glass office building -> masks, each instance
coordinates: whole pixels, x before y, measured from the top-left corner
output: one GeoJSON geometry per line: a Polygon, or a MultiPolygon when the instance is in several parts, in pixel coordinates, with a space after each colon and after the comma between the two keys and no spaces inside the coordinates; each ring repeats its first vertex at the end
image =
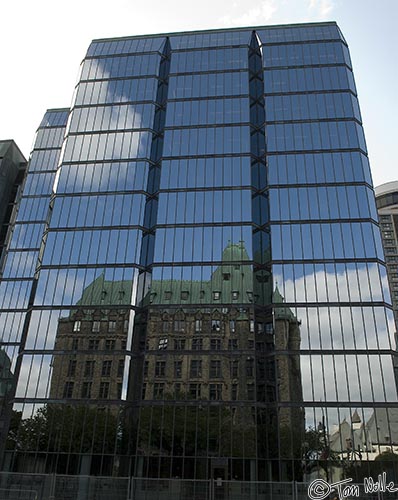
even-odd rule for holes
{"type": "Polygon", "coordinates": [[[374,470],[398,445],[395,364],[396,348],[391,305],[364,136],[348,48],[335,22],[143,36],[93,41],[84,60],[70,110],[48,110],[39,128],[2,273],[1,292],[2,355],[9,360],[6,376],[13,381],[4,395],[2,453],[4,470],[15,471],[167,478],[301,481],[316,477],[339,478],[359,470],[374,470]]]}
{"type": "Polygon", "coordinates": [[[6,245],[6,237],[10,222],[11,214],[14,209],[15,200],[24,176],[27,162],[16,144],[13,140],[0,140],[0,261],[2,257],[3,249],[6,245]]]}
{"type": "Polygon", "coordinates": [[[385,258],[389,280],[397,332],[398,318],[398,181],[392,181],[379,186],[375,188],[376,202],[379,216],[380,226],[382,237],[382,241],[385,254],[385,258]]]}

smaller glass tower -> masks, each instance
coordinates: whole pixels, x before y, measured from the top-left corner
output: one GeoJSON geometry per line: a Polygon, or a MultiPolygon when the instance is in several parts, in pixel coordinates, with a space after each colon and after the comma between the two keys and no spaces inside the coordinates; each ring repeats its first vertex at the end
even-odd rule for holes
{"type": "Polygon", "coordinates": [[[393,181],[381,185],[375,188],[376,202],[379,216],[380,226],[387,270],[391,293],[395,322],[397,326],[395,330],[398,330],[398,181],[393,181]]]}

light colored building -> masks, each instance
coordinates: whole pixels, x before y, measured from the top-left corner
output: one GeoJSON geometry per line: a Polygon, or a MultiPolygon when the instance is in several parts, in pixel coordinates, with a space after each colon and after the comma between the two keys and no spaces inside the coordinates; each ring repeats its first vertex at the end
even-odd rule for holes
{"type": "Polygon", "coordinates": [[[398,325],[398,181],[393,181],[381,185],[375,188],[376,202],[379,216],[380,226],[387,270],[391,293],[391,297],[394,310],[394,316],[396,325],[398,325]]]}

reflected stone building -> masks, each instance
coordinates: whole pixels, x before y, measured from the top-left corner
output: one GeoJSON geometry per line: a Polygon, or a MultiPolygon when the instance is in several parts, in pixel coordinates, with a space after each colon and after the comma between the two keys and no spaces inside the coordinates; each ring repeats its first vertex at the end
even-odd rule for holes
{"type": "MultiPolygon", "coordinates": [[[[23,181],[26,168],[27,162],[16,144],[13,140],[0,140],[0,266],[3,267],[5,255],[4,251],[11,237],[11,231],[13,219],[15,215],[15,208],[18,203],[21,185],[23,181]]],[[[2,344],[0,348],[0,431],[3,435],[7,428],[7,415],[14,388],[14,377],[11,368],[11,360],[9,355],[3,344],[9,340],[6,332],[2,332],[2,344]]],[[[12,265],[19,266],[18,257],[12,265]]],[[[12,253],[8,258],[13,259],[12,253]]]]}
{"type": "Polygon", "coordinates": [[[97,401],[103,399],[120,400],[122,394],[129,313],[128,309],[119,308],[121,296],[131,296],[131,282],[126,281],[114,282],[105,281],[103,274],[84,290],[82,297],[77,303],[78,309],[72,311],[68,317],[60,317],[54,347],[54,354],[50,392],[50,399],[78,399],[93,400],[97,401]],[[107,296],[107,306],[103,305],[107,296]],[[95,305],[100,308],[91,309],[95,305]],[[65,356],[65,351],[70,353],[65,356]]]}
{"type": "Polygon", "coordinates": [[[372,451],[360,444],[363,464],[369,464],[389,446],[395,446],[394,417],[398,405],[394,371],[396,351],[393,316],[364,136],[347,44],[335,22],[143,36],[92,41],[82,66],[71,109],[48,110],[38,130],[3,267],[0,285],[2,346],[12,383],[4,413],[1,449],[4,471],[162,478],[300,481],[315,473],[331,480],[349,470],[341,454],[348,433],[332,434],[342,421],[372,422],[372,451]]]}

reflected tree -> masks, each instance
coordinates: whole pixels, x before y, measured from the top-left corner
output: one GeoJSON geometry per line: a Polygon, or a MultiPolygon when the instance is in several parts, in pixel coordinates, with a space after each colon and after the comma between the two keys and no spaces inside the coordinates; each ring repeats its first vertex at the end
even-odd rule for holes
{"type": "Polygon", "coordinates": [[[325,424],[324,419],[319,423],[317,428],[309,428],[305,430],[303,445],[303,466],[305,474],[310,474],[318,471],[319,476],[324,476],[327,482],[329,483],[331,468],[340,468],[343,464],[339,454],[331,449],[328,435],[325,424]]]}
{"type": "Polygon", "coordinates": [[[7,449],[19,452],[35,452],[39,450],[43,452],[92,453],[102,453],[113,454],[122,437],[122,429],[119,419],[112,411],[100,408],[80,405],[43,405],[32,417],[22,418],[21,412],[13,411],[7,445],[7,449]]]}

